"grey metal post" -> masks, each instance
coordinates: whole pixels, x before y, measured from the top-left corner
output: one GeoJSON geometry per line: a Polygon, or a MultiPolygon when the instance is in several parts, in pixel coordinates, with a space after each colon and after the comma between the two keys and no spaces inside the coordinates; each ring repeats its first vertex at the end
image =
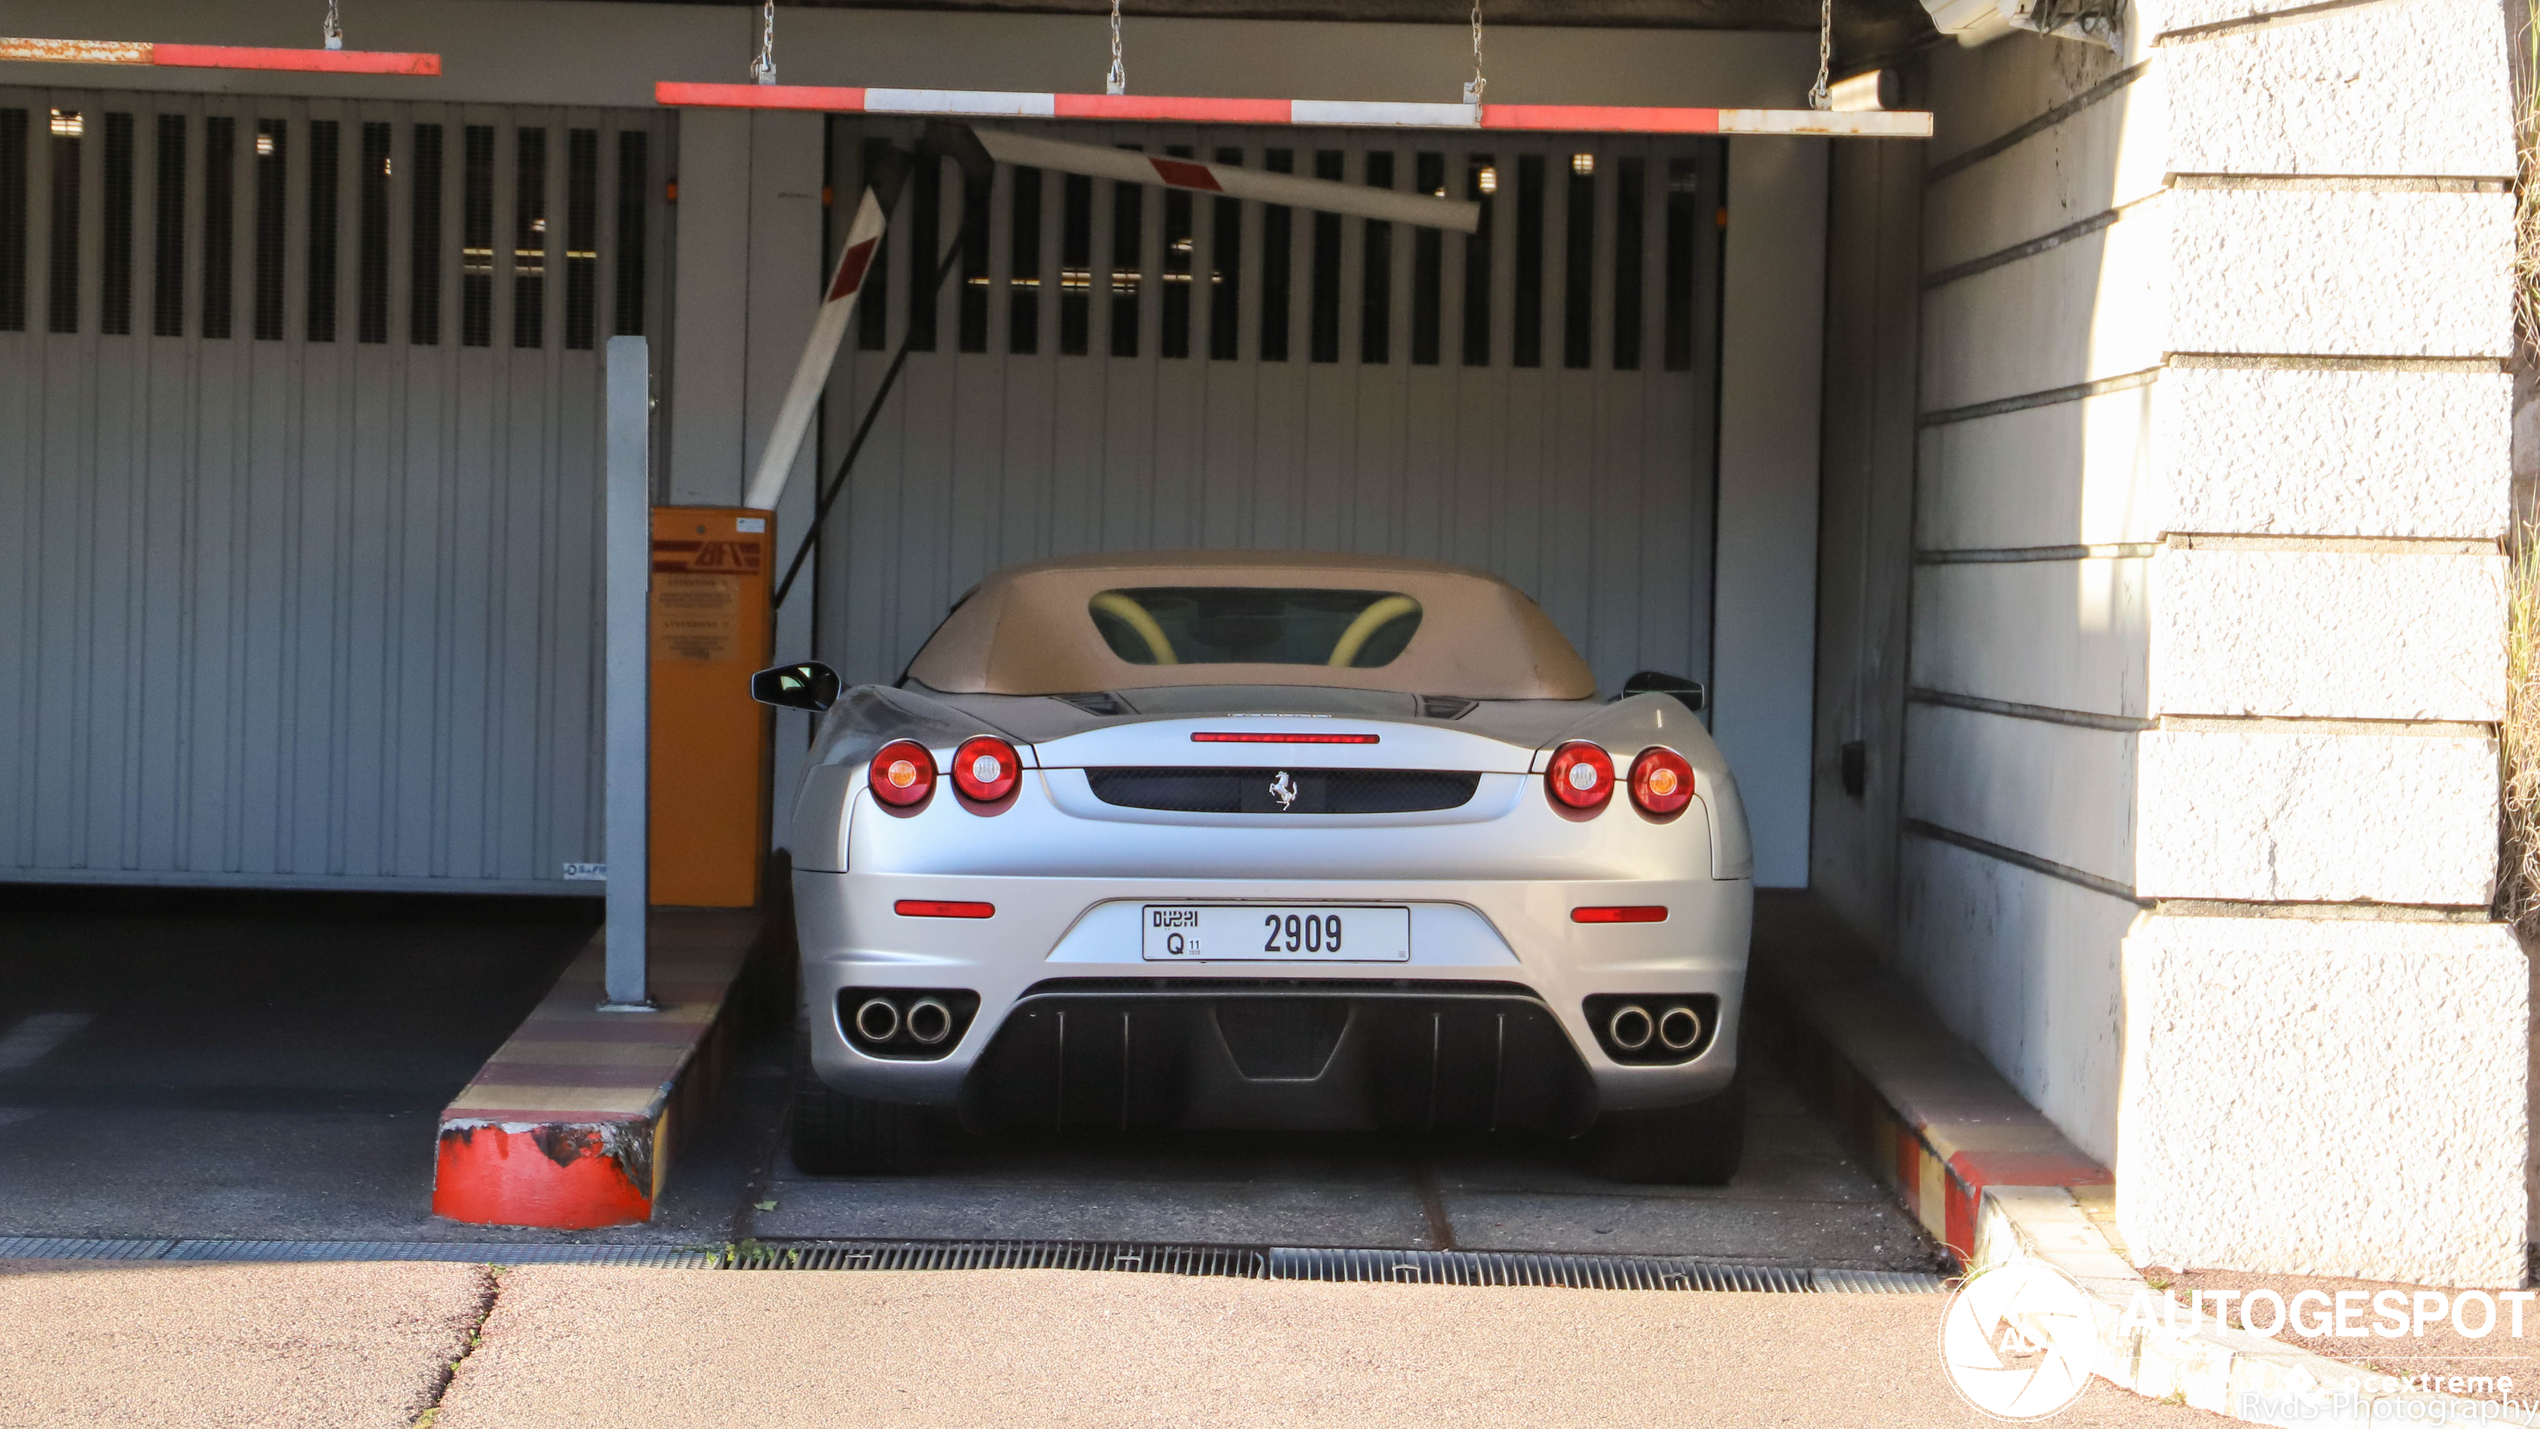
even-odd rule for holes
{"type": "Polygon", "coordinates": [[[647,339],[639,336],[611,337],[607,347],[607,457],[605,495],[605,670],[604,798],[607,869],[604,1010],[650,1010],[646,932],[649,898],[648,852],[650,483],[649,460],[650,392],[647,339]]]}

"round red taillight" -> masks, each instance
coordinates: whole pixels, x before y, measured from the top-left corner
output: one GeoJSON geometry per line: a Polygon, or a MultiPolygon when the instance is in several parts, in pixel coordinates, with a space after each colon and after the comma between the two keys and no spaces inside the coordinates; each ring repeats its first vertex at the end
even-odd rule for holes
{"type": "Polygon", "coordinates": [[[1633,802],[1647,814],[1667,818],[1679,812],[1691,801],[1695,787],[1694,775],[1688,761],[1672,750],[1662,747],[1651,747],[1640,754],[1631,768],[1630,789],[1633,802]]]}
{"type": "Polygon", "coordinates": [[[1014,791],[1019,779],[1019,759],[1013,747],[1002,739],[981,735],[967,740],[958,749],[952,761],[952,779],[960,794],[974,801],[992,803],[1003,799],[1014,791]]]}
{"type": "Polygon", "coordinates": [[[869,784],[876,797],[893,806],[909,807],[923,802],[933,791],[937,773],[931,754],[925,747],[913,741],[902,740],[885,745],[874,757],[869,768],[869,784]]]}
{"type": "Polygon", "coordinates": [[[1615,773],[1611,759],[1601,747],[1590,741],[1572,741],[1559,746],[1554,752],[1546,773],[1548,791],[1557,801],[1573,810],[1591,811],[1601,809],[1611,798],[1615,782],[1615,773]]]}

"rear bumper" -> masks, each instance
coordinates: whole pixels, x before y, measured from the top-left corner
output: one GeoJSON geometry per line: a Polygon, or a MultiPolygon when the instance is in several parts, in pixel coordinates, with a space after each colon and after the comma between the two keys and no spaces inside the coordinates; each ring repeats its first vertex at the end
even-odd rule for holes
{"type": "Polygon", "coordinates": [[[1720,1091],[1734,1072],[1752,909],[1751,882],[1696,878],[1564,880],[1146,879],[797,871],[793,877],[813,1069],[834,1088],[858,1096],[961,1108],[972,1122],[1334,1127],[1446,1124],[1527,1126],[1563,1134],[1583,1129],[1598,1111],[1689,1104],[1720,1091]],[[1147,901],[1402,904],[1414,910],[1409,963],[1143,962],[1136,913],[1147,901]],[[978,994],[978,1010],[947,1052],[926,1060],[875,1057],[850,1044],[839,1019],[840,994],[859,988],[956,989],[978,994]],[[1714,1010],[1713,1029],[1690,1060],[1671,1065],[1624,1065],[1605,1054],[1587,1020],[1586,999],[1603,994],[1702,997],[1714,1010]],[[1581,925],[1570,920],[1573,907],[1611,904],[1665,905],[1664,923],[1581,925]],[[994,903],[989,919],[899,917],[901,899],[994,903]]]}

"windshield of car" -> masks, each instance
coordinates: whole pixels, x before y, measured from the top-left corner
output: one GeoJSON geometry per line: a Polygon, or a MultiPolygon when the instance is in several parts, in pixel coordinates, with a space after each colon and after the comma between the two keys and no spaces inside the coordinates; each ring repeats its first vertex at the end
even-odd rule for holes
{"type": "Polygon", "coordinates": [[[1400,656],[1421,625],[1422,604],[1407,595],[1388,591],[1240,586],[1178,586],[1103,590],[1090,598],[1089,615],[1111,652],[1126,663],[1151,666],[1226,663],[1308,665],[1335,668],[1380,668],[1400,656]]]}

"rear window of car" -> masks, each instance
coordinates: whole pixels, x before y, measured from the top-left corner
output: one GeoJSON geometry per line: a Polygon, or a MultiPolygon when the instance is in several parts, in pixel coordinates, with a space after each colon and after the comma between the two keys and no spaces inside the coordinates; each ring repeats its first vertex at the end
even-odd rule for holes
{"type": "Polygon", "coordinates": [[[1419,629],[1423,612],[1419,601],[1398,592],[1309,588],[1176,586],[1104,590],[1091,597],[1088,613],[1113,655],[1136,666],[1241,663],[1366,668],[1387,666],[1401,654],[1419,629]]]}

